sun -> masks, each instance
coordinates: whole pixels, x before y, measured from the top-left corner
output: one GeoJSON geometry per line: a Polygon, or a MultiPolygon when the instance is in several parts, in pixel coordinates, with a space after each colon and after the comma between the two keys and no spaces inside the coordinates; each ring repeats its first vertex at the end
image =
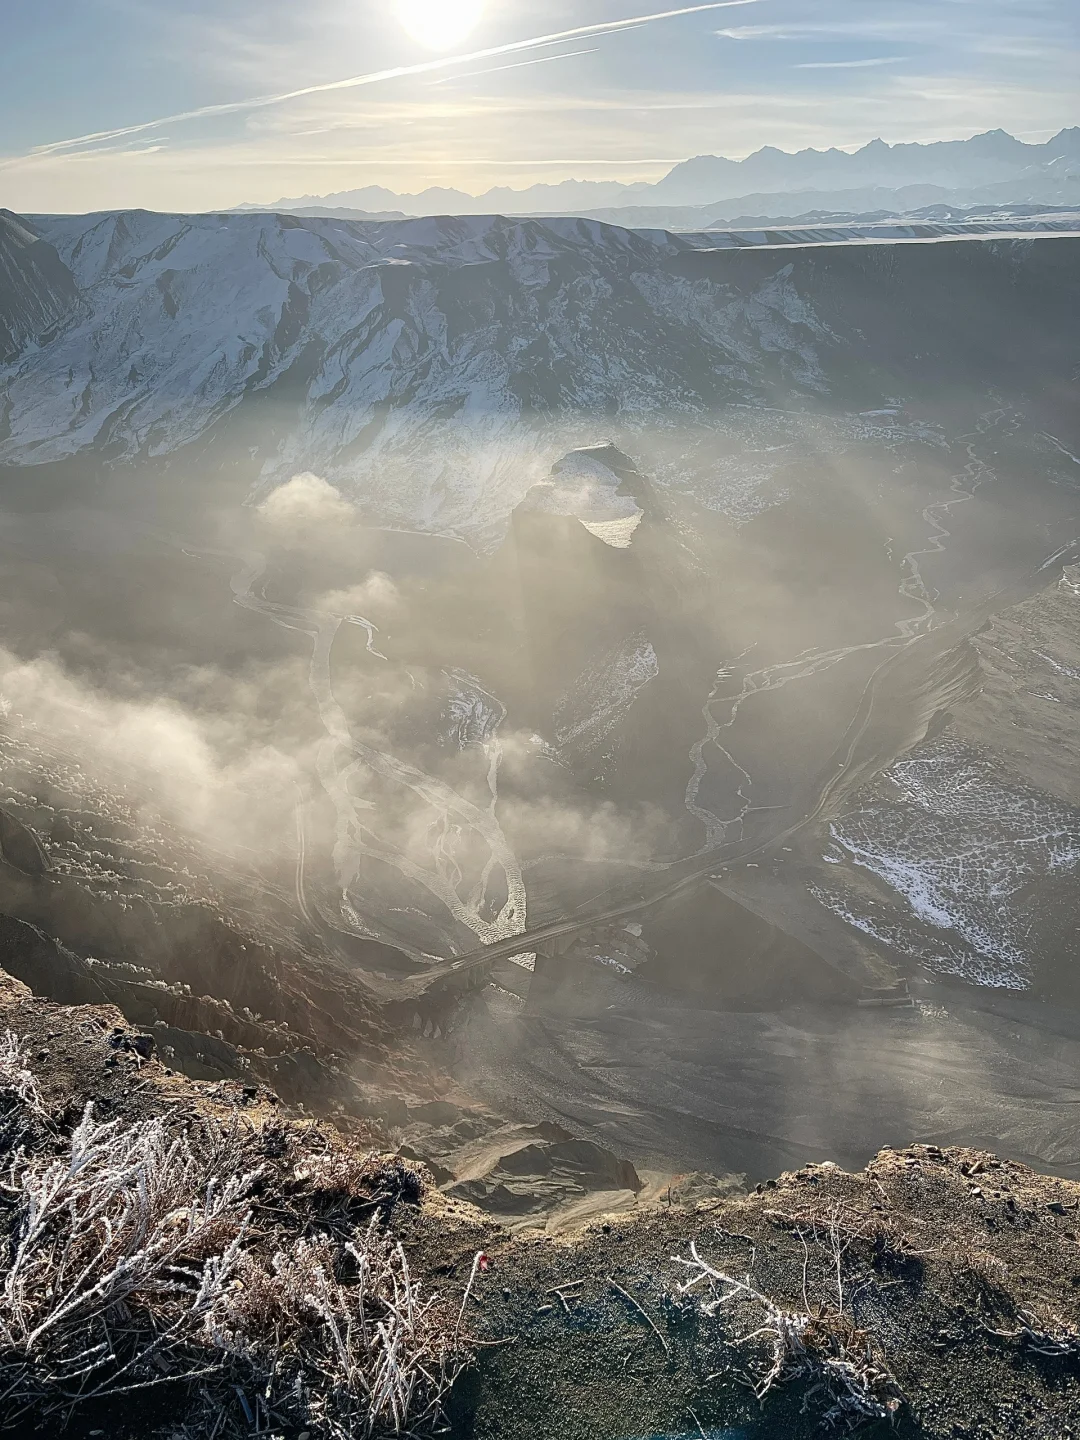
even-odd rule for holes
{"type": "Polygon", "coordinates": [[[483,8],[483,0],[396,0],[396,10],[399,21],[408,34],[419,43],[433,50],[444,50],[454,48],[467,38],[480,20],[483,8]]]}

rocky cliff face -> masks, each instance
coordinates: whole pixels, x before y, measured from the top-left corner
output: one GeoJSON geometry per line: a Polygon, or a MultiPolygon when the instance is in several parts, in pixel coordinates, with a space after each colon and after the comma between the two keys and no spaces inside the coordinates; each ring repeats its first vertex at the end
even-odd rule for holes
{"type": "Polygon", "coordinates": [[[10,430],[0,460],[9,464],[54,461],[92,451],[115,457],[164,455],[206,437],[256,399],[269,402],[278,433],[263,456],[265,478],[307,468],[348,484],[371,511],[423,529],[481,529],[502,517],[559,454],[612,422],[639,429],[760,392],[763,353],[796,390],[818,393],[824,384],[812,342],[825,336],[787,275],[768,274],[744,292],[684,278],[670,267],[682,247],[665,236],[647,237],[590,223],[449,219],[367,224],[263,215],[184,217],[133,213],[37,221],[73,271],[85,301],[82,317],[52,347],[9,368],[10,430]]]}

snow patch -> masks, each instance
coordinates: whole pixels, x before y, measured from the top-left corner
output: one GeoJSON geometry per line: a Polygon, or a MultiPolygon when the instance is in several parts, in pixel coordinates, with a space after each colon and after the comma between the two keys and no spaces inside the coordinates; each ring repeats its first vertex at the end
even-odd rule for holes
{"type": "Polygon", "coordinates": [[[554,714],[556,738],[561,749],[568,749],[585,754],[594,753],[623,719],[641,692],[659,674],[659,666],[654,646],[642,630],[624,640],[586,667],[557,703],[554,714]]]}
{"type": "Polygon", "coordinates": [[[1042,881],[1080,867],[1080,812],[1056,799],[1002,777],[991,760],[972,747],[945,736],[893,765],[864,801],[831,825],[832,839],[847,861],[877,877],[902,902],[877,915],[869,915],[867,904],[837,890],[821,893],[822,903],[849,922],[938,969],[981,984],[1025,988],[1030,982],[1042,912],[1042,881]],[[948,937],[943,949],[928,933],[935,930],[948,937]]]}

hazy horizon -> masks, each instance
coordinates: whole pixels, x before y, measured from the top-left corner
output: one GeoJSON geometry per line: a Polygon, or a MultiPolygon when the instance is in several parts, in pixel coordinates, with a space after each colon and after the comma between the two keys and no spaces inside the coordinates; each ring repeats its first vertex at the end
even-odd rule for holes
{"type": "Polygon", "coordinates": [[[886,13],[844,0],[830,0],[810,17],[794,0],[735,0],[661,10],[604,0],[582,6],[405,0],[381,6],[321,0],[307,7],[233,5],[225,17],[200,0],[173,7],[139,0],[62,0],[60,18],[18,3],[6,23],[7,43],[0,61],[0,203],[16,211],[76,211],[134,207],[201,210],[377,186],[409,195],[437,185],[477,196],[498,185],[517,189],[569,179],[653,183],[687,157],[710,153],[738,159],[768,144],[784,150],[959,139],[999,127],[1027,142],[1043,142],[1076,119],[1077,20],[1063,0],[1040,3],[901,0],[886,13]]]}

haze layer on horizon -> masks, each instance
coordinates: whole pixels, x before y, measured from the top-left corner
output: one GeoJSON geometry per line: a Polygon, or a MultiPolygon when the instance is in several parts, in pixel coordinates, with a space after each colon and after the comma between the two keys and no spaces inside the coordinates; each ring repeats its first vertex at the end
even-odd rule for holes
{"type": "Polygon", "coordinates": [[[1028,141],[1040,141],[1077,119],[1078,17],[1072,0],[825,0],[739,0],[666,9],[631,0],[314,0],[303,6],[271,0],[57,0],[48,7],[10,0],[0,52],[0,203],[17,211],[76,211],[131,206],[198,211],[377,184],[404,193],[442,185],[478,194],[489,188],[581,179],[653,182],[687,156],[708,153],[739,157],[761,146],[853,148],[879,136],[891,143],[959,138],[999,126],[1028,141]]]}

